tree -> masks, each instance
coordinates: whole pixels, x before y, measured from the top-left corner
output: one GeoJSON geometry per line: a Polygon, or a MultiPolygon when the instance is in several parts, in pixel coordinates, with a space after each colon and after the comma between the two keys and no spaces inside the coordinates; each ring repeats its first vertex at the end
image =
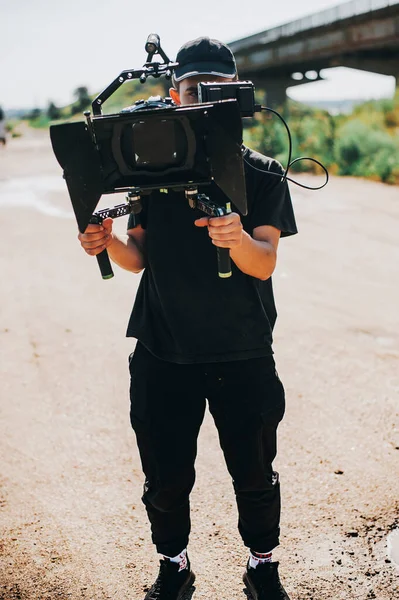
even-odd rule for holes
{"type": "Polygon", "coordinates": [[[84,86],[80,86],[74,90],[73,94],[76,100],[72,105],[71,110],[72,114],[76,114],[83,111],[89,107],[91,103],[91,99],[88,92],[88,88],[84,86]]]}
{"type": "Polygon", "coordinates": [[[38,119],[41,115],[42,111],[38,108],[33,108],[30,113],[28,113],[27,117],[29,120],[33,120],[38,119]]]}
{"type": "Polygon", "coordinates": [[[60,118],[61,116],[61,112],[59,108],[51,101],[50,100],[47,110],[47,116],[52,120],[56,120],[60,118]]]}

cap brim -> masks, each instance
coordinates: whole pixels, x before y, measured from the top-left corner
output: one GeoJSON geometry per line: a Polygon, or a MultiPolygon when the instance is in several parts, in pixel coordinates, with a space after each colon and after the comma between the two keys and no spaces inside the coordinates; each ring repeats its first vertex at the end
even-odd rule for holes
{"type": "Polygon", "coordinates": [[[233,79],[236,75],[236,69],[234,65],[226,65],[225,63],[209,62],[199,62],[193,63],[175,69],[174,76],[175,81],[179,82],[186,78],[201,75],[211,75],[233,79]]]}

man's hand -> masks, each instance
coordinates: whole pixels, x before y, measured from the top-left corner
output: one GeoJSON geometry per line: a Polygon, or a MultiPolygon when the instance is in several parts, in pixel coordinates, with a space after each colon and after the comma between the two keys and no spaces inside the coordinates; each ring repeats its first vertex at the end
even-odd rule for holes
{"type": "Polygon", "coordinates": [[[103,221],[102,225],[89,224],[84,233],[79,233],[78,238],[86,253],[93,256],[99,254],[113,242],[113,238],[112,229],[113,221],[110,217],[103,221]]]}
{"type": "Polygon", "coordinates": [[[273,272],[276,263],[277,247],[281,232],[272,226],[260,226],[255,229],[252,238],[243,228],[240,217],[237,213],[231,213],[222,217],[204,217],[196,220],[195,225],[199,227],[207,227],[213,244],[218,247],[230,249],[230,257],[236,265],[242,272],[262,280],[268,279],[273,272]]]}
{"type": "Polygon", "coordinates": [[[233,212],[221,217],[212,217],[214,218],[204,217],[196,220],[194,223],[197,227],[208,227],[208,231],[214,245],[223,248],[237,248],[241,246],[243,241],[243,228],[239,214],[233,212]]]}

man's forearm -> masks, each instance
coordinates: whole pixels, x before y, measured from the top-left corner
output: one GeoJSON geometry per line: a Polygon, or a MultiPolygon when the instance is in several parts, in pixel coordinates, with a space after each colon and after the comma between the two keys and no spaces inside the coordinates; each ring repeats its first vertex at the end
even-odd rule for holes
{"type": "Polygon", "coordinates": [[[267,280],[273,273],[276,263],[276,252],[272,245],[267,242],[254,239],[248,233],[244,232],[241,245],[230,249],[230,254],[231,258],[239,269],[247,274],[262,280],[267,280]]]}
{"type": "Polygon", "coordinates": [[[138,245],[132,237],[127,235],[117,235],[113,233],[112,235],[113,239],[112,243],[107,248],[110,257],[117,265],[126,270],[137,273],[144,269],[146,265],[145,262],[144,248],[138,245]]]}

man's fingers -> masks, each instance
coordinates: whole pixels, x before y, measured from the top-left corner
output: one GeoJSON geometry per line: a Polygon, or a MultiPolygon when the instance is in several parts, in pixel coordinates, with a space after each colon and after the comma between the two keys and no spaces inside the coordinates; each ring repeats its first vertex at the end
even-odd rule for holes
{"type": "Polygon", "coordinates": [[[100,246],[94,249],[88,250],[86,250],[86,253],[92,256],[94,256],[100,254],[105,248],[106,250],[106,245],[102,246],[100,246]]]}
{"type": "Polygon", "coordinates": [[[105,249],[111,244],[112,240],[111,236],[108,237],[103,239],[101,243],[97,241],[92,244],[88,244],[82,245],[87,254],[92,255],[96,255],[103,251],[105,249]]]}
{"type": "Polygon", "coordinates": [[[81,245],[86,252],[91,255],[96,255],[111,244],[112,240],[112,235],[107,233],[104,231],[99,233],[91,234],[82,234],[78,235],[81,245]]]}
{"type": "Polygon", "coordinates": [[[94,242],[100,240],[105,239],[105,238],[107,234],[105,231],[97,231],[99,232],[91,233],[86,233],[80,234],[79,233],[78,238],[81,242],[88,243],[94,242]]]}
{"type": "Polygon", "coordinates": [[[242,227],[241,221],[239,215],[235,213],[231,213],[220,217],[212,217],[214,218],[204,217],[198,219],[194,222],[196,226],[201,227],[208,226],[210,230],[218,229],[216,230],[221,231],[229,233],[235,229],[240,225],[242,227]]]}
{"type": "Polygon", "coordinates": [[[97,233],[106,231],[110,232],[112,230],[113,220],[112,218],[105,218],[101,225],[99,224],[89,224],[84,232],[79,234],[81,236],[88,234],[92,235],[97,233]]]}
{"type": "Polygon", "coordinates": [[[113,219],[109,218],[104,220],[102,225],[96,224],[89,224],[84,233],[79,233],[78,238],[83,248],[87,254],[94,256],[99,254],[112,243],[113,239],[112,232],[113,219]]]}
{"type": "Polygon", "coordinates": [[[237,233],[237,235],[221,234],[212,234],[210,236],[212,240],[232,242],[237,241],[241,238],[240,237],[237,233]]]}
{"type": "Polygon", "coordinates": [[[81,242],[81,245],[86,249],[92,249],[109,244],[110,240],[110,236],[104,236],[99,239],[81,242]]]}
{"type": "Polygon", "coordinates": [[[87,233],[91,233],[90,234],[99,232],[104,230],[104,228],[102,225],[96,224],[89,224],[86,229],[83,235],[87,233]]]}
{"type": "Polygon", "coordinates": [[[236,213],[229,213],[229,214],[219,217],[214,217],[209,219],[209,225],[212,227],[222,227],[235,223],[239,223],[240,219],[239,215],[236,213]]]}
{"type": "Polygon", "coordinates": [[[109,217],[105,219],[104,218],[102,225],[107,232],[109,233],[112,231],[113,219],[109,217]]]}
{"type": "Polygon", "coordinates": [[[237,223],[235,222],[219,227],[215,227],[211,225],[208,228],[210,235],[220,235],[229,234],[233,232],[235,232],[240,229],[242,229],[242,227],[238,227],[237,223]]]}
{"type": "Polygon", "coordinates": [[[203,217],[194,221],[194,224],[198,227],[203,227],[207,226],[209,222],[209,218],[207,217],[203,217]]]}
{"type": "Polygon", "coordinates": [[[208,233],[214,245],[223,248],[232,248],[241,245],[243,227],[239,215],[236,213],[231,213],[220,217],[209,218],[207,217],[203,217],[195,221],[195,225],[199,227],[208,227],[208,233]]]}

